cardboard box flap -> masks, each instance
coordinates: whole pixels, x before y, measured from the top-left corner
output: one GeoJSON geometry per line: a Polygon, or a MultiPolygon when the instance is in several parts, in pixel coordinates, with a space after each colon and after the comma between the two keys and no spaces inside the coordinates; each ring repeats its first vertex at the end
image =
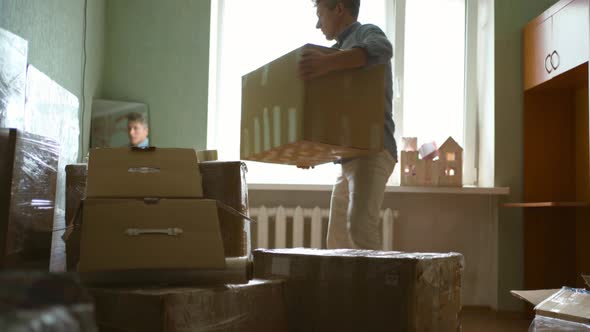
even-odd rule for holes
{"type": "Polygon", "coordinates": [[[590,324],[590,292],[583,289],[564,288],[560,290],[535,307],[536,314],[548,317],[585,324],[590,324]]]}
{"type": "Polygon", "coordinates": [[[102,149],[91,149],[88,168],[87,191],[87,197],[119,197],[123,198],[138,197],[164,197],[187,198],[199,198],[203,196],[202,181],[195,150],[191,149],[181,149],[155,148],[146,150],[126,148],[100,148],[102,149]]]}
{"type": "Polygon", "coordinates": [[[162,199],[155,201],[146,201],[138,199],[87,199],[84,203],[79,272],[151,269],[225,269],[225,256],[218,218],[216,201],[201,199],[162,199]]]}
{"type": "Polygon", "coordinates": [[[531,304],[535,306],[539,304],[551,296],[559,291],[559,289],[549,289],[545,290],[511,290],[511,294],[515,297],[531,304]]]}

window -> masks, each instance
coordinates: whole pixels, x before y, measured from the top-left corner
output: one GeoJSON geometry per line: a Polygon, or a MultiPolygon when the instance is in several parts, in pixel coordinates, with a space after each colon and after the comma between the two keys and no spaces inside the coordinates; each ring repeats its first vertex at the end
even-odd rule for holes
{"type": "MultiPolygon", "coordinates": [[[[465,111],[464,107],[465,73],[465,0],[367,0],[362,2],[358,21],[376,24],[385,31],[395,48],[394,117],[396,124],[396,139],[401,149],[401,136],[418,136],[420,142],[434,140],[440,145],[449,135],[465,147],[465,153],[473,153],[465,145],[465,111]]],[[[335,42],[326,41],[320,30],[315,29],[317,19],[312,0],[221,0],[212,2],[212,14],[208,135],[208,148],[217,149],[221,160],[239,160],[241,89],[241,76],[306,43],[330,46],[335,42]]],[[[318,184],[333,184],[337,175],[339,166],[331,164],[322,165],[312,170],[301,170],[288,166],[249,162],[249,183],[318,184]]],[[[399,184],[399,164],[389,184],[399,184]]]]}

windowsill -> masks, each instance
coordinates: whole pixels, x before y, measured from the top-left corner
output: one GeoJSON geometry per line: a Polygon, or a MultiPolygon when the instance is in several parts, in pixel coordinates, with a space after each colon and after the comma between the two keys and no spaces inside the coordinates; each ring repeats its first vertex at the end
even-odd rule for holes
{"type": "MultiPolygon", "coordinates": [[[[473,186],[453,187],[423,187],[401,186],[387,186],[386,191],[388,193],[404,193],[427,194],[464,194],[477,195],[509,195],[510,191],[509,187],[477,187],[473,186]]],[[[319,185],[307,184],[303,185],[297,184],[248,184],[249,190],[266,190],[270,191],[274,190],[279,191],[283,190],[287,191],[331,191],[333,186],[331,185],[319,185]]]]}

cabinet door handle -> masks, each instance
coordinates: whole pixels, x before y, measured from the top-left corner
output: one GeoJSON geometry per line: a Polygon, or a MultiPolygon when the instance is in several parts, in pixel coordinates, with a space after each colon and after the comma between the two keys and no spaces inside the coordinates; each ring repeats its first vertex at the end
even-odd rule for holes
{"type": "Polygon", "coordinates": [[[557,69],[559,67],[560,63],[560,57],[558,52],[554,50],[552,54],[551,53],[551,58],[550,63],[551,61],[551,67],[552,65],[553,69],[557,69]],[[554,63],[554,59],[556,59],[557,64],[554,63]]]}
{"type": "Polygon", "coordinates": [[[547,73],[551,73],[553,69],[552,67],[551,60],[551,54],[548,54],[545,59],[545,68],[547,72],[547,73]]]}

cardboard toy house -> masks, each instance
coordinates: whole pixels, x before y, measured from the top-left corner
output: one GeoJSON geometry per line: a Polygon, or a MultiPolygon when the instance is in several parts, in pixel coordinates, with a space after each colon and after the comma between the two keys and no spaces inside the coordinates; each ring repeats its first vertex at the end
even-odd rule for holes
{"type": "Polygon", "coordinates": [[[426,156],[420,156],[416,138],[403,138],[403,149],[401,152],[401,186],[437,186],[458,187],[462,187],[462,164],[463,150],[459,144],[450,136],[436,152],[429,153],[429,156],[438,156],[438,159],[432,159],[426,156]]]}
{"type": "Polygon", "coordinates": [[[461,187],[462,185],[463,150],[461,147],[452,137],[449,137],[439,149],[439,155],[437,172],[439,172],[438,179],[438,186],[461,187]]]}

